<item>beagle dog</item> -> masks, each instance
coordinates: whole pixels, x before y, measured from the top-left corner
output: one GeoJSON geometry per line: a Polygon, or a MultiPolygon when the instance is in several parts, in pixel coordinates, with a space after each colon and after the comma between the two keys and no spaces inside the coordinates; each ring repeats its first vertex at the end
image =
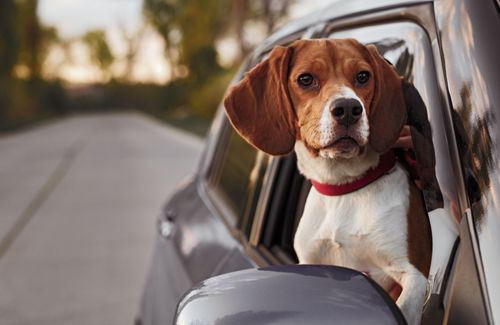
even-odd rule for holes
{"type": "Polygon", "coordinates": [[[396,158],[392,147],[396,142],[407,118],[401,79],[390,64],[381,57],[373,45],[365,46],[353,39],[298,40],[287,47],[276,47],[267,58],[250,71],[243,79],[230,90],[224,102],[228,117],[239,134],[255,147],[271,155],[283,155],[295,150],[300,171],[313,185],[307,199],[304,211],[294,238],[294,246],[300,263],[337,265],[357,269],[371,278],[391,294],[410,324],[419,324],[425,299],[432,247],[430,227],[420,192],[396,158]]]}

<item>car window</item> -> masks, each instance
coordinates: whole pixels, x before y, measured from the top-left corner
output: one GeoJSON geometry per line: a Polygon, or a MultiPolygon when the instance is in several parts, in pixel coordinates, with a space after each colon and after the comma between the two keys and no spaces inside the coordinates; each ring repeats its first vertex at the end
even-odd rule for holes
{"type": "MultiPolygon", "coordinates": [[[[399,22],[333,31],[326,36],[333,38],[354,38],[365,44],[374,44],[378,50],[396,69],[405,81],[405,90],[408,98],[407,105],[412,107],[409,116],[412,127],[412,137],[415,147],[410,158],[416,160],[417,165],[415,177],[422,191],[432,228],[440,234],[435,241],[440,247],[432,249],[437,255],[433,257],[434,264],[431,268],[432,293],[438,295],[440,291],[457,236],[461,215],[458,208],[457,184],[454,176],[448,143],[452,139],[447,139],[445,130],[446,108],[443,104],[437,81],[431,44],[426,32],[419,25],[408,22],[399,22]]],[[[303,210],[303,205],[310,187],[309,182],[298,175],[296,168],[282,162],[266,225],[263,231],[262,242],[274,254],[288,257],[280,260],[285,262],[297,260],[293,251],[293,236],[303,210]],[[280,190],[280,179],[283,184],[280,190]]],[[[291,160],[296,158],[285,158],[291,160]]]]}
{"type": "MultiPolygon", "coordinates": [[[[251,232],[252,226],[264,183],[265,174],[269,167],[272,159],[269,155],[259,151],[246,142],[233,128],[225,117],[224,120],[224,131],[220,137],[215,156],[208,175],[208,182],[210,189],[209,195],[219,207],[226,211],[228,221],[248,238],[251,232]]],[[[280,44],[285,46],[297,39],[302,35],[304,31],[300,31],[281,40],[280,44]]],[[[269,54],[269,50],[258,54],[249,66],[254,66],[259,62],[265,59],[269,54]]]]}
{"type": "Polygon", "coordinates": [[[209,178],[209,183],[213,197],[219,205],[224,205],[224,208],[229,211],[228,219],[235,226],[239,227],[248,236],[251,220],[248,219],[254,214],[264,174],[267,167],[268,160],[267,156],[259,152],[245,141],[242,137],[238,135],[230,125],[226,125],[227,130],[224,135],[220,145],[219,151],[215,158],[214,167],[211,172],[209,178]]]}

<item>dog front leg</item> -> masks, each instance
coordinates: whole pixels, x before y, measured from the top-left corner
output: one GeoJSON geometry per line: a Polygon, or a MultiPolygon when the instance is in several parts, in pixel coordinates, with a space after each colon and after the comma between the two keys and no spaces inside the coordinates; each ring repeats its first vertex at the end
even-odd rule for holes
{"type": "Polygon", "coordinates": [[[401,285],[402,291],[396,302],[406,319],[409,325],[416,325],[420,324],[428,283],[426,277],[412,265],[409,263],[405,263],[406,265],[402,268],[397,270],[393,269],[388,272],[392,278],[401,285]]]}

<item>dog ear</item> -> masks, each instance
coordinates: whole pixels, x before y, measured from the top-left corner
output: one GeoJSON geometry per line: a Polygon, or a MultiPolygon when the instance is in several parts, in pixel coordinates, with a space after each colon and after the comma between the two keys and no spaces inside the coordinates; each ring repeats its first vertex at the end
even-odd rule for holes
{"type": "Polygon", "coordinates": [[[230,90],[224,101],[226,112],[232,124],[239,134],[255,147],[271,155],[283,155],[292,151],[296,138],[297,131],[296,116],[292,106],[287,84],[289,66],[293,51],[293,47],[276,47],[265,60],[252,69],[243,79],[230,90]]]}
{"type": "Polygon", "coordinates": [[[443,207],[443,198],[436,175],[436,167],[435,152],[432,140],[432,129],[429,121],[425,104],[418,91],[412,83],[403,82],[402,87],[408,115],[407,119],[407,123],[411,128],[411,135],[413,144],[413,148],[417,161],[416,168],[421,185],[420,187],[422,191],[428,211],[443,207]]]}
{"type": "Polygon", "coordinates": [[[405,103],[402,88],[402,80],[391,65],[380,55],[374,45],[367,45],[374,67],[375,91],[369,116],[370,132],[370,144],[375,151],[382,153],[388,150],[397,140],[401,130],[406,123],[407,115],[405,103]]]}

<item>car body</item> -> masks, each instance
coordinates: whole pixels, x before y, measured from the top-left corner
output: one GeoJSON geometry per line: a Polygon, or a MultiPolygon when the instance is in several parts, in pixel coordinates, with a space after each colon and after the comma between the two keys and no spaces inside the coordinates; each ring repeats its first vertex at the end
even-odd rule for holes
{"type": "MultiPolygon", "coordinates": [[[[247,59],[235,78],[235,83],[277,45],[285,45],[300,38],[355,38],[364,43],[374,44],[405,80],[413,84],[425,104],[426,114],[432,130],[432,141],[435,154],[435,172],[443,198],[443,206],[438,209],[427,207],[433,230],[434,250],[441,255],[434,256],[430,295],[422,323],[479,324],[500,323],[500,282],[496,278],[500,268],[500,145],[500,64],[500,45],[497,34],[500,30],[499,2],[494,0],[438,0],[434,1],[390,0],[358,1],[337,2],[325,9],[288,24],[264,41],[247,59]]],[[[206,147],[197,173],[188,178],[168,201],[158,221],[158,231],[151,268],[145,284],[138,318],[141,324],[169,324],[176,318],[176,308],[184,294],[177,316],[187,304],[195,300],[196,293],[214,291],[230,278],[221,275],[240,270],[295,264],[297,260],[293,248],[293,237],[310,185],[298,174],[294,155],[271,157],[252,148],[234,131],[220,106],[207,138],[206,147]],[[206,281],[194,289],[188,290],[201,281],[206,281]]],[[[255,273],[237,273],[236,277],[243,281],[255,273]]],[[[247,286],[237,286],[243,300],[247,286]]],[[[217,305],[217,313],[225,314],[226,306],[217,305]]],[[[204,319],[202,307],[193,319],[204,319]]],[[[255,318],[252,323],[266,323],[265,318],[255,318]]],[[[325,300],[331,292],[324,290],[325,300]]],[[[321,299],[321,290],[314,293],[321,299]]],[[[255,307],[249,302],[248,311],[255,307]]],[[[315,314],[314,306],[308,313],[315,314]]]]}

